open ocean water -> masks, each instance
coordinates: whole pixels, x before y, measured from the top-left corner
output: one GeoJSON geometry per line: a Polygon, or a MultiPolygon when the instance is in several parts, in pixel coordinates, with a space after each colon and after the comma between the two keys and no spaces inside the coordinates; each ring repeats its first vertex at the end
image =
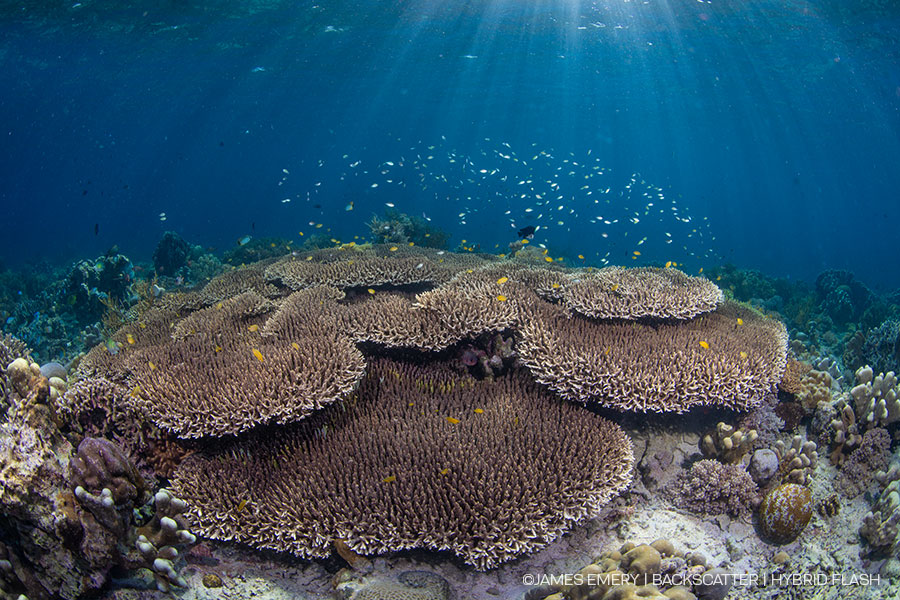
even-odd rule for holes
{"type": "MultiPolygon", "coordinates": [[[[0,598],[78,598],[95,592],[131,599],[124,590],[174,587],[183,598],[214,598],[223,582],[231,597],[394,599],[399,585],[413,598],[582,599],[588,592],[542,580],[542,575],[574,573],[624,541],[671,540],[679,550],[655,571],[688,568],[698,547],[710,558],[709,567],[757,578],[731,585],[731,598],[896,597],[899,582],[897,474],[874,476],[898,460],[900,354],[900,5],[891,0],[68,0],[0,1],[0,327],[26,344],[58,400],[71,388],[102,373],[123,388],[84,396],[123,399],[129,408],[165,397],[166,363],[148,350],[159,303],[173,310],[161,345],[180,343],[188,313],[221,308],[249,288],[268,299],[239,319],[274,314],[314,278],[284,263],[327,264],[349,254],[410,261],[409,273],[338,284],[348,324],[355,302],[404,302],[445,282],[421,273],[488,274],[492,303],[525,311],[502,285],[532,285],[548,306],[564,304],[588,324],[624,318],[576,305],[567,294],[607,266],[681,269],[693,294],[719,286],[727,302],[744,302],[728,323],[784,322],[776,357],[752,373],[771,389],[741,405],[740,392],[683,416],[640,418],[604,396],[567,394],[573,384],[529,355],[523,319],[460,334],[444,344],[378,339],[375,326],[352,333],[346,362],[321,373],[348,372],[345,388],[296,411],[248,407],[249,426],[184,425],[158,406],[140,414],[140,444],[120,422],[87,425],[70,400],[61,429],[73,454],[91,436],[117,442],[145,476],[149,494],[167,485],[186,495],[180,462],[216,451],[202,440],[301,419],[330,402],[354,397],[375,358],[443,365],[486,386],[527,372],[567,400],[599,400],[600,414],[620,424],[635,443],[635,485],[589,526],[490,575],[474,571],[464,551],[452,559],[403,554],[370,563],[348,547],[312,562],[215,543],[208,522],[197,529],[199,545],[174,553],[183,582],[150,560],[142,583],[128,560],[97,566],[66,564],[71,539],[40,567],[24,532],[63,509],[27,516],[3,497],[17,475],[7,474],[0,495],[0,598]],[[672,496],[721,420],[754,438],[734,461],[720,448],[701,452],[739,469],[754,491],[732,505],[694,510],[672,496]],[[760,500],[776,485],[750,469],[752,451],[777,447],[778,474],[810,491],[813,522],[786,557],[759,530],[760,500]],[[564,274],[539,284],[489,269],[517,261],[564,274]],[[258,260],[257,282],[239,289],[217,284],[258,260]],[[54,564],[73,573],[99,573],[92,584],[57,583],[54,564]],[[806,456],[801,476],[785,466],[806,456]]],[[[276,351],[245,337],[280,326],[268,317],[211,340],[212,358],[184,390],[201,389],[239,344],[240,369],[263,368],[277,381],[276,351]]],[[[2,380],[0,449],[27,438],[15,425],[29,394],[16,380],[24,362],[2,380]]],[[[115,534],[145,556],[135,528],[160,523],[136,515],[115,534]]],[[[89,485],[59,466],[63,487],[88,509],[89,485]]],[[[642,302],[631,320],[664,328],[672,324],[642,302]]],[[[629,298],[635,283],[610,279],[603,294],[629,298]]],[[[710,333],[676,356],[717,350],[710,333]]],[[[693,585],[694,598],[722,600],[722,589],[693,585]]],[[[11,361],[26,351],[6,336],[0,355],[11,361]]],[[[221,415],[198,400],[182,416],[221,415]]],[[[257,499],[234,497],[238,522],[257,499]]],[[[116,504],[121,514],[140,508],[139,495],[116,504]]],[[[595,365],[611,354],[605,345],[583,360],[595,365]]],[[[717,384],[742,368],[711,369],[717,384]]],[[[454,318],[476,308],[455,298],[454,318]]],[[[690,387],[689,377],[672,386],[673,399],[690,387]]],[[[330,421],[313,435],[312,447],[328,436],[330,421]]],[[[286,402],[276,383],[261,392],[286,402]]],[[[398,479],[387,470],[376,478],[389,485],[398,479]]],[[[187,497],[189,512],[209,499],[187,497]]],[[[673,375],[661,366],[647,382],[673,375]]]]}

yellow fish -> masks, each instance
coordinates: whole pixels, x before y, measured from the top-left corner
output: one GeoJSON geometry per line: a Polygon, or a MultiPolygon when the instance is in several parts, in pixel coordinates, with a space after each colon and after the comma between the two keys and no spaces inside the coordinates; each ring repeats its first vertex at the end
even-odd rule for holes
{"type": "Polygon", "coordinates": [[[262,354],[258,349],[254,348],[253,350],[252,348],[252,353],[261,363],[264,362],[264,358],[262,354]]]}
{"type": "Polygon", "coordinates": [[[520,241],[522,242],[523,246],[524,244],[528,244],[530,240],[524,239],[520,241]]]}
{"type": "Polygon", "coordinates": [[[614,292],[618,290],[619,286],[619,284],[617,283],[612,285],[611,290],[612,291],[614,292]]]}
{"type": "Polygon", "coordinates": [[[248,331],[252,332],[256,332],[259,328],[257,324],[253,324],[248,327],[248,331]]]}
{"type": "Polygon", "coordinates": [[[479,408],[475,408],[474,411],[477,414],[483,414],[483,409],[479,408]]]}
{"type": "Polygon", "coordinates": [[[369,294],[375,295],[374,294],[376,293],[374,289],[372,288],[368,288],[367,290],[369,294]]]}
{"type": "Polygon", "coordinates": [[[551,257],[548,256],[543,259],[547,262],[552,264],[553,260],[551,257]]]}
{"type": "Polygon", "coordinates": [[[148,365],[151,370],[151,371],[156,369],[156,365],[151,361],[148,361],[148,365]]]}
{"type": "Polygon", "coordinates": [[[129,333],[126,337],[128,343],[131,345],[135,344],[135,340],[133,336],[129,333]]]}
{"type": "Polygon", "coordinates": [[[584,256],[581,254],[579,254],[578,257],[579,259],[584,260],[584,256]]]}
{"type": "Polygon", "coordinates": [[[451,424],[457,424],[461,421],[459,419],[452,417],[446,417],[446,420],[451,424]]]}
{"type": "Polygon", "coordinates": [[[508,280],[508,277],[503,276],[505,277],[501,277],[497,280],[497,284],[501,285],[505,284],[508,280]]]}
{"type": "Polygon", "coordinates": [[[450,469],[449,468],[445,468],[440,471],[441,476],[442,475],[445,475],[449,473],[450,471],[450,469]]]}
{"type": "Polygon", "coordinates": [[[248,503],[248,499],[242,499],[238,505],[237,510],[237,512],[242,512],[248,503]]]}
{"type": "Polygon", "coordinates": [[[497,300],[501,302],[505,302],[507,299],[507,297],[503,295],[497,295],[497,300]]]}
{"type": "Polygon", "coordinates": [[[739,325],[739,326],[744,324],[744,320],[743,322],[742,318],[738,317],[737,320],[737,325],[739,325]]]}
{"type": "Polygon", "coordinates": [[[220,302],[216,304],[215,308],[218,310],[223,308],[223,304],[224,303],[220,302]]]}
{"type": "Polygon", "coordinates": [[[395,475],[390,475],[392,476],[385,477],[383,480],[384,483],[391,483],[395,481],[397,479],[395,475]]]}
{"type": "Polygon", "coordinates": [[[672,261],[667,261],[665,264],[665,268],[670,268],[672,265],[672,261]]]}
{"type": "Polygon", "coordinates": [[[635,251],[632,253],[636,256],[640,256],[641,254],[641,252],[639,251],[635,251]]]}
{"type": "Polygon", "coordinates": [[[298,350],[300,349],[300,347],[298,343],[294,342],[292,342],[291,345],[293,349],[298,350]]]}
{"type": "Polygon", "coordinates": [[[389,248],[389,251],[393,252],[398,250],[398,248],[397,246],[393,246],[389,248]]]}
{"type": "Polygon", "coordinates": [[[748,353],[744,351],[742,351],[740,352],[740,356],[743,360],[744,359],[748,358],[748,353]]]}
{"type": "Polygon", "coordinates": [[[706,341],[702,340],[698,342],[700,346],[705,349],[709,349],[709,343],[706,341]]]}
{"type": "Polygon", "coordinates": [[[560,288],[560,284],[558,283],[553,283],[551,286],[552,289],[558,289],[560,288]]]}
{"type": "Polygon", "coordinates": [[[214,349],[216,353],[218,353],[222,351],[222,347],[218,345],[215,345],[214,349]]]}

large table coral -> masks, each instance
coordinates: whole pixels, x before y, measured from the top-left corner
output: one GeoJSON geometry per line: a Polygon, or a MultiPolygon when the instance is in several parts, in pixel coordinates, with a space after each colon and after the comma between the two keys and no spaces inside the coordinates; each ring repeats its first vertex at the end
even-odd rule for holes
{"type": "Polygon", "coordinates": [[[631,443],[621,429],[601,417],[553,397],[520,373],[492,382],[475,380],[441,365],[418,367],[382,359],[374,362],[358,391],[346,403],[322,411],[298,424],[216,447],[187,459],[175,474],[175,488],[188,502],[197,528],[209,537],[287,551],[303,557],[329,556],[334,541],[341,540],[357,553],[372,554],[416,548],[451,551],[482,570],[544,546],[578,522],[596,515],[603,505],[629,484],[633,460],[631,443]]]}
{"type": "Polygon", "coordinates": [[[668,269],[565,269],[404,247],[329,249],[250,266],[222,275],[197,294],[166,298],[115,334],[112,343],[96,348],[81,362],[81,375],[110,378],[129,389],[128,408],[150,418],[157,425],[181,437],[218,436],[243,432],[261,424],[290,423],[348,395],[364,374],[366,359],[356,346],[406,348],[433,353],[489,333],[508,332],[516,355],[530,370],[534,378],[567,399],[638,411],[684,411],[695,405],[714,405],[747,410],[774,391],[786,365],[786,331],[782,324],[742,305],[721,301],[721,293],[712,282],[668,269]]]}

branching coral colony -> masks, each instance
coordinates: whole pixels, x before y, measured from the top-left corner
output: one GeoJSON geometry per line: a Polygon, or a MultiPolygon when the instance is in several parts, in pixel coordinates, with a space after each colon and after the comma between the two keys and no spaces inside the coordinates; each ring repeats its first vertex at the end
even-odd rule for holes
{"type": "MultiPolygon", "coordinates": [[[[163,587],[178,585],[178,549],[193,541],[185,516],[199,535],[312,557],[328,556],[335,544],[363,555],[415,548],[449,551],[482,570],[542,547],[581,521],[597,515],[603,505],[630,485],[634,460],[630,440],[618,426],[582,406],[584,402],[623,411],[684,412],[698,405],[749,410],[773,395],[786,367],[787,337],[784,325],[744,305],[725,300],[714,283],[669,269],[566,269],[402,245],[329,248],[268,260],[224,273],[196,292],[164,294],[81,360],[65,394],[45,411],[66,418],[66,428],[110,436],[115,443],[86,436],[75,445],[62,436],[35,439],[35,453],[54,468],[56,488],[69,492],[43,500],[44,513],[16,517],[32,523],[51,514],[70,514],[71,529],[126,532],[136,559],[150,563],[163,587]],[[151,463],[148,447],[170,448],[175,463],[171,493],[140,477],[151,463]],[[127,509],[146,504],[153,515],[146,524],[125,520],[127,509]]],[[[28,398],[41,386],[38,375],[16,375],[21,364],[7,376],[13,399],[5,427],[26,427],[28,398]]],[[[31,579],[45,578],[36,561],[7,545],[4,578],[8,589],[29,589],[31,579]]],[[[738,464],[752,441],[723,428],[709,444],[710,454],[738,464]]],[[[5,514],[17,514],[15,500],[7,500],[5,514]]],[[[35,481],[21,475],[23,494],[35,481]]]]}

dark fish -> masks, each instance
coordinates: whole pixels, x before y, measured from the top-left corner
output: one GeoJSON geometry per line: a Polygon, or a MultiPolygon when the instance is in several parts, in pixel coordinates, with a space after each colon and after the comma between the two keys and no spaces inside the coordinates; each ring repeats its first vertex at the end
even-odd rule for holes
{"type": "Polygon", "coordinates": [[[537,229],[535,226],[529,225],[518,230],[518,236],[521,238],[525,239],[525,238],[529,239],[533,238],[534,234],[537,229]]]}
{"type": "Polygon", "coordinates": [[[255,231],[255,222],[252,222],[251,226],[251,230],[254,231],[255,231]]]}
{"type": "Polygon", "coordinates": [[[94,232],[95,236],[97,236],[99,232],[99,223],[95,223],[94,228],[94,232]]]}

